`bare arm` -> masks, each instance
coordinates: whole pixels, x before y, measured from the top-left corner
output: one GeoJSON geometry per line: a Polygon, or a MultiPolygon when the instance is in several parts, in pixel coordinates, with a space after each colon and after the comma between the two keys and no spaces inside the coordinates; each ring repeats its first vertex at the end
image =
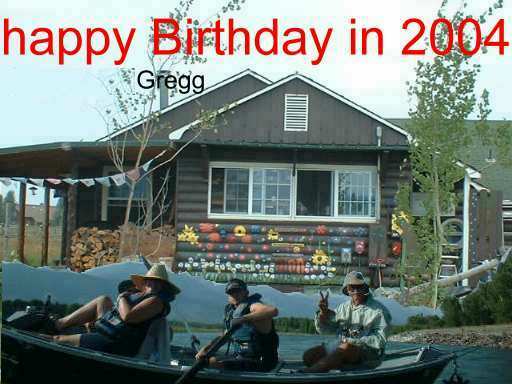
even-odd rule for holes
{"type": "Polygon", "coordinates": [[[278,315],[278,309],[273,306],[260,303],[253,303],[250,308],[250,313],[244,316],[244,319],[249,322],[259,321],[266,320],[270,320],[278,315]]]}
{"type": "Polygon", "coordinates": [[[158,298],[154,296],[144,300],[138,304],[132,307],[124,295],[120,296],[118,304],[118,309],[121,319],[127,323],[131,323],[134,324],[139,323],[154,317],[161,313],[164,308],[162,301],[158,298]]]}

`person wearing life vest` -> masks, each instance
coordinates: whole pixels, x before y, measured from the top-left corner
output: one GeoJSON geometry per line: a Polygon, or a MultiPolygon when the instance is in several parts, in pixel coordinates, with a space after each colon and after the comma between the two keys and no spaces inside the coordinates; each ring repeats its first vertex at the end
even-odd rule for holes
{"type": "Polygon", "coordinates": [[[118,295],[115,306],[108,296],[101,296],[88,303],[66,317],[54,320],[53,328],[56,334],[68,328],[80,326],[93,323],[92,332],[69,335],[57,335],[52,337],[54,341],[71,345],[124,356],[136,356],[152,322],[158,318],[166,316],[170,311],[170,303],[180,291],[178,287],[169,281],[165,265],[155,263],[145,275],[131,275],[131,279],[136,289],[127,289],[118,295]]]}
{"type": "Polygon", "coordinates": [[[334,310],[329,309],[328,296],[320,293],[319,309],[315,317],[315,325],[318,333],[334,333],[338,336],[329,343],[314,347],[306,351],[303,356],[303,361],[306,367],[303,372],[327,372],[332,369],[339,369],[348,364],[378,364],[384,352],[386,341],[386,331],[391,321],[391,317],[386,307],[373,298],[361,272],[353,271],[345,276],[342,292],[352,299],[341,304],[334,310]]]}
{"type": "MultiPolygon", "coordinates": [[[[261,302],[261,295],[257,294],[250,295],[246,283],[239,279],[231,279],[226,286],[225,291],[228,296],[228,303],[225,308],[224,323],[227,331],[234,326],[240,326],[232,335],[225,357],[211,357],[208,364],[212,367],[229,370],[258,371],[263,372],[272,370],[278,363],[278,354],[279,338],[275,330],[273,319],[278,315],[278,308],[261,302]]],[[[196,359],[202,359],[210,347],[217,340],[214,340],[199,351],[196,355],[196,359]]]]}

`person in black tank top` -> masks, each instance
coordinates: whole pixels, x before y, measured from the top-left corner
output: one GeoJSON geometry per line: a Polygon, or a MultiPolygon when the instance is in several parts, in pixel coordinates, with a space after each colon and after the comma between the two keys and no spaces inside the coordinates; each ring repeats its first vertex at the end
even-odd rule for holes
{"type": "Polygon", "coordinates": [[[94,324],[92,332],[79,334],[54,336],[52,340],[78,347],[90,348],[98,351],[126,356],[133,356],[137,354],[151,324],[155,319],[165,316],[170,312],[170,303],[180,291],[178,287],[169,281],[166,269],[163,264],[156,264],[144,275],[132,275],[131,279],[136,289],[125,291],[118,296],[115,306],[108,296],[101,296],[93,300],[68,316],[55,320],[54,327],[57,333],[63,331],[68,328],[80,326],[87,324],[94,324]]]}
{"type": "MultiPolygon", "coordinates": [[[[228,303],[225,308],[224,322],[226,331],[235,325],[241,325],[232,335],[225,357],[211,357],[208,364],[213,367],[230,370],[255,371],[270,371],[278,364],[278,354],[279,338],[275,330],[273,319],[279,314],[276,307],[261,303],[261,295],[257,294],[249,295],[246,283],[239,279],[231,279],[226,286],[226,293],[228,297],[228,303]]],[[[196,359],[202,359],[214,341],[200,350],[196,355],[196,359]]]]}

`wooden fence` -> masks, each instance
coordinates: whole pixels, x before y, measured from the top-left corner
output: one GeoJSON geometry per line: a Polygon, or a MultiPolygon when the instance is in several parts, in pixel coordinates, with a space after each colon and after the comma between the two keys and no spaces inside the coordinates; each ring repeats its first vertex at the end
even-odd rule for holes
{"type": "MultiPolygon", "coordinates": [[[[39,226],[26,226],[25,231],[25,260],[27,264],[37,266],[41,265],[44,236],[43,228],[39,226]]],[[[18,248],[19,230],[17,225],[4,226],[0,225],[0,260],[11,261],[19,258],[17,252],[18,248]]],[[[51,225],[49,229],[49,238],[48,265],[56,265],[60,263],[61,255],[62,227],[60,226],[51,225]]]]}

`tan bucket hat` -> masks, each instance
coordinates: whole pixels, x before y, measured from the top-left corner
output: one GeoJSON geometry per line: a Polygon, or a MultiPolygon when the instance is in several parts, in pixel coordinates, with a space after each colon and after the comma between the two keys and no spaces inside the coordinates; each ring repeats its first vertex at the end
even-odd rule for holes
{"type": "Polygon", "coordinates": [[[131,279],[135,285],[137,289],[141,290],[144,280],[158,280],[164,282],[165,288],[172,294],[176,295],[182,291],[179,288],[171,282],[169,281],[168,274],[166,268],[164,264],[158,263],[160,264],[154,264],[145,275],[136,275],[138,274],[131,275],[131,279]]]}
{"type": "Polygon", "coordinates": [[[351,285],[363,285],[368,286],[364,278],[364,276],[361,272],[357,271],[350,271],[345,277],[343,285],[342,290],[343,293],[348,296],[348,286],[351,285]]]}

